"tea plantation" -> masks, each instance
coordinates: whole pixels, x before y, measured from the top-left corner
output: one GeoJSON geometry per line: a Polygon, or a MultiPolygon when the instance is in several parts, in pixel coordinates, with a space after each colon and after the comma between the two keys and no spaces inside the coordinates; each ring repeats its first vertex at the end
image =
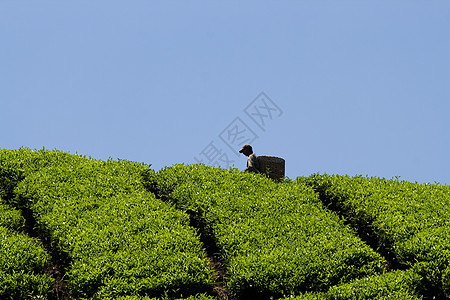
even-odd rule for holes
{"type": "Polygon", "coordinates": [[[449,299],[450,292],[450,189],[448,185],[414,183],[376,178],[319,174],[276,183],[262,175],[197,165],[177,165],[154,172],[149,165],[123,160],[102,161],[54,150],[33,150],[22,148],[17,150],[0,150],[0,299],[323,299],[449,299]]]}

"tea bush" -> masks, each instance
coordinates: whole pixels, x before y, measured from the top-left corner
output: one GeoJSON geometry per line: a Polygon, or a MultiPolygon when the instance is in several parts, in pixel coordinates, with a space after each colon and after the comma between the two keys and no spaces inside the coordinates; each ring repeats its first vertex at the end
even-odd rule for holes
{"type": "Polygon", "coordinates": [[[21,299],[28,299],[32,297],[47,296],[51,289],[52,278],[42,273],[49,259],[47,254],[40,243],[29,237],[15,230],[23,229],[23,219],[19,212],[2,203],[0,197],[0,298],[21,299]]]}
{"type": "Polygon", "coordinates": [[[212,237],[224,261],[226,283],[232,297],[240,299],[255,298],[318,299],[419,299],[423,296],[442,298],[450,296],[450,187],[437,184],[419,184],[387,179],[318,174],[277,183],[259,175],[198,165],[177,165],[155,172],[147,165],[123,160],[102,161],[53,150],[34,151],[23,148],[16,150],[0,150],[0,298],[21,299],[50,297],[53,279],[45,274],[51,260],[39,241],[24,234],[25,230],[35,230],[35,234],[48,239],[53,252],[67,258],[65,266],[71,294],[75,299],[212,299],[213,274],[205,255],[199,235],[212,237]],[[355,228],[364,229],[377,242],[375,250],[390,254],[407,270],[384,273],[387,261],[357,237],[357,232],[345,225],[345,220],[355,228]],[[341,217],[329,209],[340,211],[341,217]]]}
{"type": "Polygon", "coordinates": [[[210,269],[196,232],[189,225],[189,217],[157,199],[145,189],[142,183],[142,174],[152,171],[146,165],[121,160],[100,161],[58,151],[34,151],[22,149],[16,151],[2,151],[2,168],[14,175],[9,182],[16,182],[13,198],[9,202],[17,207],[25,207],[33,212],[38,231],[49,236],[55,251],[65,254],[68,258],[68,279],[72,295],[77,298],[114,298],[122,295],[158,297],[163,294],[171,296],[195,294],[204,291],[209,291],[213,282],[210,269]],[[16,181],[14,176],[21,179],[16,181]]]}
{"type": "Polygon", "coordinates": [[[384,260],[366,245],[349,229],[341,222],[337,215],[325,209],[312,189],[303,185],[296,185],[285,183],[276,183],[262,176],[245,173],[235,170],[226,170],[198,165],[177,165],[162,170],[155,174],[148,185],[158,194],[168,201],[173,201],[178,207],[188,211],[205,224],[216,240],[226,264],[229,288],[236,297],[262,297],[288,295],[306,291],[324,291],[333,285],[369,275],[378,274],[383,270],[384,260]]]}
{"type": "Polygon", "coordinates": [[[337,175],[323,175],[315,174],[309,177],[297,178],[297,184],[308,184],[314,187],[320,194],[323,201],[340,210],[349,221],[356,227],[363,227],[370,228],[380,249],[385,249],[391,253],[397,261],[407,267],[413,267],[422,278],[421,293],[439,297],[450,294],[449,283],[450,242],[450,186],[435,184],[420,184],[396,180],[388,180],[380,178],[371,178],[359,176],[353,177],[337,175]]]}
{"type": "Polygon", "coordinates": [[[207,294],[197,294],[182,298],[184,297],[174,299],[167,296],[160,297],[156,298],[147,297],[131,296],[121,296],[117,298],[114,299],[117,300],[173,300],[218,300],[218,298],[207,294]]]}
{"type": "Polygon", "coordinates": [[[328,292],[316,293],[306,293],[301,295],[280,299],[283,300],[351,300],[357,299],[364,300],[381,299],[385,300],[390,299],[395,300],[399,299],[412,300],[418,300],[424,298],[420,295],[417,295],[415,289],[416,283],[418,279],[416,274],[411,271],[395,271],[378,275],[369,276],[361,279],[353,280],[351,282],[331,287],[328,292]]]}
{"type": "Polygon", "coordinates": [[[0,226],[2,226],[16,231],[23,230],[25,222],[25,221],[20,212],[20,211],[11,208],[7,205],[3,203],[2,204],[2,199],[0,196],[0,226]]]}
{"type": "Polygon", "coordinates": [[[327,293],[326,295],[328,299],[344,300],[363,299],[406,299],[411,300],[422,299],[422,296],[416,294],[416,286],[419,279],[417,274],[410,270],[404,271],[398,270],[379,275],[371,276],[365,278],[352,281],[352,282],[332,287],[327,293]]]}

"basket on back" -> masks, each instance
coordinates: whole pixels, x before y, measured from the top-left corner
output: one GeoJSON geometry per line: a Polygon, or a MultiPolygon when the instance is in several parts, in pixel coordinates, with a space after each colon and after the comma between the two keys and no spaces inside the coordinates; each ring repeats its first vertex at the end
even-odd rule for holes
{"type": "Polygon", "coordinates": [[[259,169],[263,174],[267,174],[269,178],[273,179],[277,181],[282,181],[285,175],[285,161],[283,158],[268,156],[257,156],[257,158],[259,165],[259,169]]]}

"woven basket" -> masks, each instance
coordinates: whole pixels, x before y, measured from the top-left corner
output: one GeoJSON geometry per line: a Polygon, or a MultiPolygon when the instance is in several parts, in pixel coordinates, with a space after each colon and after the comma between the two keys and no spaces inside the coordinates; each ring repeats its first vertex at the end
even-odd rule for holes
{"type": "Polygon", "coordinates": [[[285,161],[283,158],[268,156],[257,156],[257,158],[259,165],[259,170],[263,173],[268,175],[268,177],[277,181],[282,181],[285,175],[285,161]]]}

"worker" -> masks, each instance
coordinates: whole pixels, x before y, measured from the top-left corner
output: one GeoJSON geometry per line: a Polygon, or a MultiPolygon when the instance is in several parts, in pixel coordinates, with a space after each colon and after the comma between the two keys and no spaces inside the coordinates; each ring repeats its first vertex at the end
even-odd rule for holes
{"type": "Polygon", "coordinates": [[[252,146],[248,144],[245,144],[239,152],[244,154],[244,155],[248,157],[247,162],[247,168],[243,171],[258,173],[260,173],[258,159],[257,161],[257,156],[253,153],[252,146]]]}

